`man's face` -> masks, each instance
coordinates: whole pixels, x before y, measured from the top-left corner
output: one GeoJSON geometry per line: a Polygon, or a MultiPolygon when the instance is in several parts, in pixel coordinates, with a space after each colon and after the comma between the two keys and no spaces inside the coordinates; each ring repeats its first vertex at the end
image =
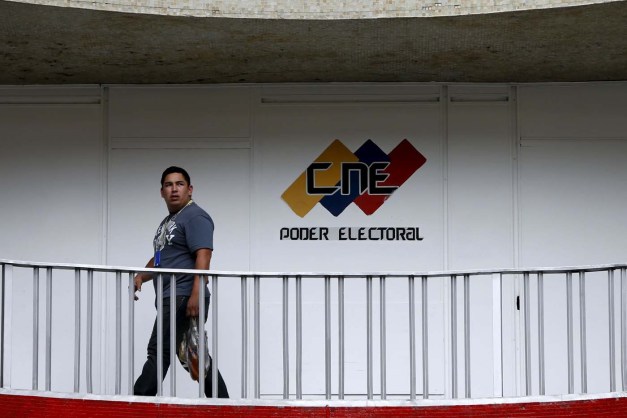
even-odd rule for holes
{"type": "Polygon", "coordinates": [[[161,188],[161,195],[165,202],[170,212],[176,212],[182,208],[188,203],[192,196],[193,187],[189,184],[187,182],[181,173],[172,173],[167,175],[161,188]]]}

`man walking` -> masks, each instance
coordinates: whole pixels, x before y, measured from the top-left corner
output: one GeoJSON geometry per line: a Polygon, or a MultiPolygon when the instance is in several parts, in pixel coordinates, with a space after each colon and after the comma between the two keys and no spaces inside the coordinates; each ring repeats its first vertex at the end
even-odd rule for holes
{"type": "MultiPolygon", "coordinates": [[[[209,270],[212,255],[214,223],[210,216],[192,200],[193,187],[188,172],[182,168],[173,166],[164,171],[161,178],[161,196],[165,201],[169,214],[158,226],[153,242],[154,255],[145,266],[150,268],[209,270]]],[[[205,279],[198,275],[176,275],[176,312],[172,313],[176,316],[176,348],[180,345],[184,332],[189,326],[190,318],[199,316],[199,298],[201,286],[205,286],[205,320],[207,316],[209,301],[209,295],[205,279]]],[[[147,358],[141,373],[134,386],[134,395],[154,396],[157,392],[157,321],[156,318],[147,349],[147,358]]],[[[164,278],[163,283],[163,309],[163,376],[158,377],[163,380],[170,365],[170,280],[164,278]]],[[[153,278],[151,273],[139,273],[134,278],[135,291],[140,291],[143,283],[153,278]]],[[[228,398],[228,391],[221,375],[218,371],[218,398],[228,398]]],[[[212,397],[212,387],[211,370],[205,375],[205,393],[207,397],[212,397]]],[[[199,326],[201,338],[203,331],[199,326]]]]}

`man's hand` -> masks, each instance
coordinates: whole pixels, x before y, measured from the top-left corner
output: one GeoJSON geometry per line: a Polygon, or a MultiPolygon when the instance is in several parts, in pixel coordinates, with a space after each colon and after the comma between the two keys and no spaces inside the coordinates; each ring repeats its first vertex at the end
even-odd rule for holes
{"type": "MultiPolygon", "coordinates": [[[[194,281],[191,294],[187,304],[186,315],[189,317],[199,317],[199,302],[200,286],[204,286],[207,282],[207,277],[196,276],[194,276],[194,281]]],[[[200,270],[209,270],[210,262],[212,254],[212,250],[203,248],[197,250],[194,255],[195,257],[195,269],[200,270]]]]}
{"type": "MultiPolygon", "coordinates": [[[[134,291],[137,292],[141,292],[141,288],[143,283],[152,279],[152,274],[148,273],[138,273],[134,278],[134,291]]],[[[154,258],[151,258],[146,265],[146,268],[153,268],[154,266],[154,258]]],[[[138,300],[139,299],[137,295],[135,293],[134,300],[138,300]]]]}
{"type": "MultiPolygon", "coordinates": [[[[144,281],[143,279],[143,275],[141,274],[137,274],[134,278],[134,291],[137,292],[141,292],[141,288],[144,281]]],[[[134,300],[138,300],[140,298],[136,295],[135,293],[134,300]]]]}
{"type": "Polygon", "coordinates": [[[186,315],[189,317],[199,317],[199,291],[198,291],[195,286],[189,299],[187,304],[186,315]]]}

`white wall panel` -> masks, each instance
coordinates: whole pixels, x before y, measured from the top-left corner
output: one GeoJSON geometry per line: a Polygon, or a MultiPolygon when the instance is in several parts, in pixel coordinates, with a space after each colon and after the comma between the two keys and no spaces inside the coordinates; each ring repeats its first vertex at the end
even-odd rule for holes
{"type": "Polygon", "coordinates": [[[372,104],[325,104],[315,105],[306,104],[261,104],[256,111],[254,158],[255,182],[254,197],[255,205],[253,238],[256,251],[252,254],[254,268],[260,270],[316,271],[324,270],[339,271],[423,270],[442,268],[442,204],[440,106],[436,103],[398,105],[372,104]],[[281,198],[282,194],[322,151],[337,138],[353,151],[370,138],[385,152],[389,152],[404,139],[408,139],[427,159],[426,163],[371,216],[367,216],[353,204],[336,218],[319,204],[304,218],[297,217],[281,198]],[[388,242],[292,241],[280,240],[280,227],[305,227],[306,226],[418,226],[425,237],[424,241],[388,242]],[[262,254],[262,248],[276,248],[272,254],[262,254]]]}
{"type": "Polygon", "coordinates": [[[111,87],[109,97],[110,105],[109,109],[110,133],[111,138],[169,138],[172,143],[191,138],[248,138],[250,134],[249,88],[230,87],[190,88],[153,87],[149,88],[141,87],[123,87],[118,88],[111,87]]]}
{"type": "Polygon", "coordinates": [[[101,253],[102,203],[101,161],[103,153],[101,135],[99,106],[15,106],[5,105],[0,107],[0,118],[2,149],[0,156],[0,171],[3,177],[8,179],[7,188],[11,193],[0,199],[0,211],[5,219],[10,219],[3,228],[5,236],[0,242],[0,248],[4,258],[64,262],[99,262],[101,253]]]}
{"type": "Polygon", "coordinates": [[[623,82],[613,83],[576,83],[561,85],[542,85],[522,86],[519,91],[519,104],[520,134],[523,139],[532,138],[600,138],[627,137],[625,130],[625,116],[627,108],[627,83],[623,82]]]}
{"type": "Polygon", "coordinates": [[[513,221],[512,139],[510,106],[507,102],[485,103],[453,103],[449,106],[448,165],[449,268],[456,269],[504,268],[513,266],[513,221]]]}
{"type": "MultiPolygon", "coordinates": [[[[514,238],[512,132],[512,107],[509,88],[505,86],[454,86],[449,88],[447,161],[448,165],[448,266],[451,270],[514,267],[514,238]]],[[[491,276],[483,277],[473,277],[470,281],[470,321],[471,337],[470,346],[471,358],[470,367],[472,372],[471,387],[473,396],[481,397],[490,396],[493,392],[493,357],[492,346],[484,343],[491,340],[493,332],[491,319],[493,306],[491,276]]],[[[463,342],[463,315],[459,315],[458,341],[463,342]]],[[[461,342],[458,352],[463,365],[464,353],[461,342]]],[[[512,305],[512,299],[506,296],[505,309],[512,305]]],[[[459,286],[458,292],[460,302],[463,291],[459,286]]],[[[458,312],[463,312],[461,301],[458,305],[458,312]]],[[[504,349],[511,350],[510,344],[506,344],[504,349]]],[[[506,359],[503,367],[511,366],[506,359]]],[[[463,278],[459,277],[460,287],[463,278]]]]}
{"type": "MultiPolygon", "coordinates": [[[[627,171],[624,164],[624,157],[627,153],[627,141],[594,141],[562,140],[557,143],[544,144],[540,141],[521,149],[521,234],[522,264],[528,266],[580,265],[623,262],[627,247],[624,238],[627,233],[627,227],[622,220],[627,199],[627,171]]],[[[598,392],[609,391],[607,311],[607,278],[602,275],[592,275],[587,279],[587,344],[597,347],[594,358],[589,358],[589,390],[598,392]]],[[[559,393],[565,389],[567,372],[565,360],[566,292],[563,275],[548,281],[546,334],[551,337],[547,340],[548,390],[552,393],[559,393]]],[[[578,287],[574,287],[575,315],[578,315],[578,287]]],[[[575,343],[577,348],[580,336],[578,326],[575,330],[575,343]]],[[[578,354],[576,371],[580,370],[578,354]]],[[[580,381],[576,373],[578,386],[580,381]]]]}
{"type": "Polygon", "coordinates": [[[540,265],[570,265],[608,263],[621,261],[627,249],[623,238],[627,232],[627,225],[621,220],[627,200],[627,171],[623,160],[627,153],[627,141],[591,141],[583,143],[574,140],[544,145],[540,143],[522,147],[521,214],[523,227],[521,233],[523,255],[522,262],[525,266],[540,265]]]}
{"type": "Polygon", "coordinates": [[[625,254],[624,240],[620,238],[626,231],[621,218],[627,199],[627,170],[623,161],[627,150],[626,122],[624,116],[627,112],[627,85],[623,83],[600,84],[521,88],[520,102],[521,161],[520,165],[522,265],[538,265],[585,264],[615,262],[625,254]]]}
{"type": "MultiPolygon", "coordinates": [[[[519,120],[521,136],[520,161],[520,242],[522,266],[542,266],[579,265],[623,262],[627,248],[624,238],[627,228],[624,221],[624,209],[627,202],[627,170],[624,161],[627,151],[626,123],[624,117],[627,112],[627,86],[623,83],[521,87],[519,120]]],[[[609,391],[609,373],[607,311],[607,275],[590,274],[586,279],[587,346],[589,351],[596,353],[588,357],[588,390],[592,392],[609,391]]],[[[546,277],[546,312],[545,332],[547,336],[547,393],[562,393],[567,390],[566,333],[566,288],[564,275],[546,277]]],[[[574,302],[575,390],[581,389],[580,335],[578,321],[580,306],[578,300],[579,288],[576,274],[573,289],[574,302]]]]}
{"type": "MultiPolygon", "coordinates": [[[[253,269],[275,271],[338,271],[351,272],[443,269],[443,249],[441,121],[438,89],[399,89],[339,87],[334,95],[328,85],[319,89],[295,87],[291,97],[287,88],[265,88],[255,113],[253,243],[253,269]],[[370,138],[387,154],[403,139],[408,139],[427,159],[426,163],[372,215],[368,216],[352,204],[336,218],[318,203],[303,219],[296,215],[281,198],[282,193],[335,138],[354,151],[370,138]],[[347,226],[419,226],[424,241],[369,242],[327,241],[281,241],[279,234],[281,227],[313,227],[318,226],[338,227],[347,226]]],[[[346,393],[356,395],[366,393],[366,328],[365,281],[361,280],[346,280],[346,320],[348,325],[346,343],[346,393]]],[[[309,394],[324,394],[324,330],[323,281],[312,279],[304,283],[305,347],[303,373],[309,383],[303,390],[309,394]]],[[[390,281],[388,293],[388,393],[403,393],[409,388],[408,341],[396,341],[396,336],[407,335],[407,280],[390,281]]],[[[277,335],[264,334],[262,375],[281,375],[280,340],[277,335]]],[[[438,301],[443,288],[435,282],[432,288],[434,318],[432,322],[432,362],[442,365],[441,351],[442,335],[438,336],[442,305],[438,301]]],[[[280,321],[280,289],[276,284],[262,294],[262,315],[280,321]]],[[[431,392],[443,393],[443,377],[433,366],[431,392]]],[[[379,392],[379,345],[374,344],[374,391],[379,392]]],[[[337,345],[332,343],[332,389],[337,392],[337,345]]],[[[374,279],[374,333],[378,336],[378,280],[374,279]]],[[[263,392],[280,393],[280,381],[276,380],[263,392]]],[[[334,319],[333,340],[338,341],[334,319]]],[[[335,313],[337,298],[332,296],[335,313]]]]}
{"type": "MultiPolygon", "coordinates": [[[[0,200],[1,226],[0,257],[8,259],[56,262],[97,263],[102,261],[103,190],[102,169],[103,151],[101,131],[101,113],[99,105],[46,104],[27,104],[33,99],[31,90],[27,97],[12,90],[10,96],[22,104],[0,105],[0,176],[4,179],[3,196],[0,200]]],[[[58,273],[53,277],[52,334],[53,351],[52,388],[59,391],[71,391],[73,386],[72,373],[64,372],[73,368],[73,352],[73,322],[66,319],[74,317],[74,286],[73,273],[58,273]]],[[[33,306],[33,280],[31,271],[15,268],[11,295],[13,310],[10,340],[13,346],[13,356],[10,365],[13,387],[31,389],[31,377],[33,306]]],[[[44,309],[46,274],[40,271],[40,388],[44,388],[44,309]]],[[[43,101],[55,103],[61,95],[66,103],[73,92],[47,90],[43,101]]],[[[8,93],[4,91],[2,95],[6,102],[8,93]]]]}

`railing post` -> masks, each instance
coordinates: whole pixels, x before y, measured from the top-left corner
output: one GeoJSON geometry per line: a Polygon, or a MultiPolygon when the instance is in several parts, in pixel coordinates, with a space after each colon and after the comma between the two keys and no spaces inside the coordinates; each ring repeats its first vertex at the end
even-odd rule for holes
{"type": "Polygon", "coordinates": [[[241,276],[241,303],[242,339],[242,356],[241,363],[242,361],[241,372],[241,395],[242,399],[246,399],[248,396],[248,293],[247,276],[241,276]]]}
{"type": "Polygon", "coordinates": [[[386,375],[386,303],[386,289],[385,282],[386,278],[382,275],[379,279],[380,289],[380,371],[381,399],[385,400],[387,398],[386,375]]]}
{"type": "Polygon", "coordinates": [[[90,268],[87,272],[87,322],[86,327],[87,331],[86,342],[86,379],[87,393],[93,393],[93,378],[92,374],[93,358],[93,272],[90,268]]]}
{"type": "Polygon", "coordinates": [[[260,277],[256,275],[254,278],[254,309],[255,313],[254,322],[254,391],[254,397],[259,400],[260,396],[260,277]]]}
{"type": "Polygon", "coordinates": [[[367,298],[367,316],[366,320],[367,330],[367,396],[369,400],[373,399],[373,352],[372,313],[372,276],[366,276],[367,298]]]}
{"type": "Polygon", "coordinates": [[[331,294],[330,287],[330,276],[325,276],[324,280],[325,288],[325,299],[324,303],[325,309],[325,399],[331,399],[331,307],[330,298],[331,294]]]}
{"type": "Polygon", "coordinates": [[[212,295],[213,297],[212,312],[212,370],[211,378],[212,382],[212,396],[214,399],[218,398],[218,388],[219,354],[219,323],[218,318],[219,296],[218,292],[219,286],[219,280],[217,275],[212,275],[212,295]]]}
{"type": "Polygon", "coordinates": [[[471,378],[470,333],[470,302],[469,275],[465,274],[463,279],[464,289],[464,349],[465,359],[464,363],[465,377],[465,398],[471,398],[471,378]]]}
{"type": "Polygon", "coordinates": [[[524,315],[524,347],[525,369],[525,395],[530,396],[532,391],[531,378],[531,340],[530,297],[530,274],[526,271],[523,275],[523,293],[524,315]]]}
{"type": "Polygon", "coordinates": [[[455,275],[450,275],[450,281],[451,325],[451,382],[452,398],[454,399],[458,397],[457,370],[457,279],[455,275]]]}
{"type": "Polygon", "coordinates": [[[121,379],[122,335],[122,305],[121,299],[122,285],[122,271],[116,271],[116,294],[115,298],[116,310],[116,329],[115,352],[115,394],[117,395],[121,394],[121,379]]]}
{"type": "Polygon", "coordinates": [[[408,294],[409,300],[409,338],[410,376],[410,400],[416,400],[416,352],[415,329],[415,303],[414,280],[414,276],[408,276],[408,282],[409,290],[408,294]]]}
{"type": "MultiPolygon", "coordinates": [[[[198,397],[201,398],[205,397],[205,393],[206,389],[205,385],[206,373],[206,363],[205,353],[208,347],[206,347],[205,332],[205,285],[205,276],[201,275],[199,279],[200,284],[199,289],[199,306],[198,329],[199,337],[198,356],[199,360],[198,365],[198,397]]],[[[213,388],[213,392],[217,391],[217,388],[213,388]]]]}
{"type": "Polygon", "coordinates": [[[242,319],[242,389],[242,399],[248,398],[248,278],[245,276],[241,276],[240,280],[242,319]]]}
{"type": "Polygon", "coordinates": [[[128,371],[127,394],[132,396],[134,389],[134,321],[134,304],[135,300],[134,279],[134,273],[129,271],[128,284],[129,282],[128,291],[128,309],[129,313],[128,326],[128,371]]]}
{"type": "Polygon", "coordinates": [[[627,282],[626,284],[627,276],[627,268],[621,268],[621,344],[621,372],[622,390],[627,392],[627,282]]]}
{"type": "Polygon", "coordinates": [[[297,276],[295,281],[296,293],[296,399],[302,399],[302,276],[297,276]]]}
{"type": "Polygon", "coordinates": [[[74,344],[74,392],[79,394],[80,388],[80,380],[81,338],[81,292],[80,273],[80,269],[76,268],[75,271],[75,313],[74,344]]]}
{"type": "Polygon", "coordinates": [[[52,326],[52,268],[48,267],[46,270],[46,359],[45,382],[45,391],[51,391],[51,364],[52,326]]]}
{"type": "Polygon", "coordinates": [[[11,340],[12,318],[12,305],[13,271],[13,265],[9,264],[4,264],[2,270],[2,299],[0,303],[0,388],[5,387],[11,388],[11,382],[12,346],[11,340]]]}
{"type": "Polygon", "coordinates": [[[579,301],[580,309],[579,313],[580,319],[580,342],[581,384],[581,393],[587,393],[587,347],[586,324],[586,305],[585,272],[581,271],[579,273],[579,301]]]}
{"type": "Polygon", "coordinates": [[[169,299],[170,306],[169,325],[169,336],[170,366],[169,370],[170,374],[170,396],[176,397],[176,360],[177,356],[176,337],[177,333],[176,326],[177,306],[176,299],[176,275],[171,273],[169,288],[170,292],[169,299]]]}
{"type": "Polygon", "coordinates": [[[539,395],[545,395],[546,390],[545,381],[546,383],[545,372],[545,354],[544,331],[544,276],[542,272],[537,273],[538,286],[537,290],[538,304],[538,350],[539,372],[539,395]]]}
{"type": "MultiPolygon", "coordinates": [[[[156,277],[157,283],[157,316],[156,320],[157,338],[157,355],[156,359],[157,363],[157,396],[160,397],[163,395],[162,390],[163,368],[163,276],[160,272],[156,277]]],[[[204,357],[199,354],[200,360],[204,357]]],[[[200,354],[204,351],[199,350],[200,354]]],[[[201,337],[199,341],[203,341],[201,337]]],[[[202,342],[201,347],[202,349],[202,342]]]]}
{"type": "Polygon", "coordinates": [[[503,365],[502,361],[503,355],[502,332],[502,286],[503,274],[495,273],[492,276],[492,319],[493,363],[493,393],[494,397],[498,398],[503,396],[503,365]]]}
{"type": "Polygon", "coordinates": [[[568,394],[574,394],[574,354],[573,317],[572,294],[572,272],[566,272],[567,296],[567,345],[568,367],[568,394]]]}
{"type": "Polygon", "coordinates": [[[282,283],[282,344],[283,376],[283,399],[289,399],[289,337],[288,328],[289,330],[288,311],[289,307],[288,302],[288,295],[289,287],[288,276],[283,276],[282,283]]]}
{"type": "Polygon", "coordinates": [[[0,281],[1,279],[0,294],[0,388],[4,388],[4,365],[5,343],[5,330],[4,325],[5,317],[4,313],[5,309],[5,295],[6,289],[5,285],[6,269],[7,265],[2,264],[0,268],[1,274],[0,281]]]}
{"type": "Polygon", "coordinates": [[[608,312],[609,334],[609,364],[610,386],[610,392],[616,392],[616,373],[615,350],[615,322],[614,279],[614,269],[610,269],[608,272],[608,312]]]}
{"type": "Polygon", "coordinates": [[[345,330],[344,307],[344,277],[339,275],[338,280],[338,346],[338,387],[338,397],[340,400],[344,399],[345,377],[345,330]]]}
{"type": "Polygon", "coordinates": [[[39,315],[40,275],[40,269],[36,266],[33,270],[33,338],[32,369],[32,390],[38,390],[39,374],[39,315]]]}
{"type": "MultiPolygon", "coordinates": [[[[422,282],[422,299],[421,303],[422,307],[422,332],[421,330],[422,338],[422,359],[423,395],[423,399],[429,399],[429,351],[428,344],[429,340],[428,329],[428,287],[427,276],[422,276],[421,280],[422,282]]],[[[411,332],[414,332],[413,327],[411,332]]]]}

